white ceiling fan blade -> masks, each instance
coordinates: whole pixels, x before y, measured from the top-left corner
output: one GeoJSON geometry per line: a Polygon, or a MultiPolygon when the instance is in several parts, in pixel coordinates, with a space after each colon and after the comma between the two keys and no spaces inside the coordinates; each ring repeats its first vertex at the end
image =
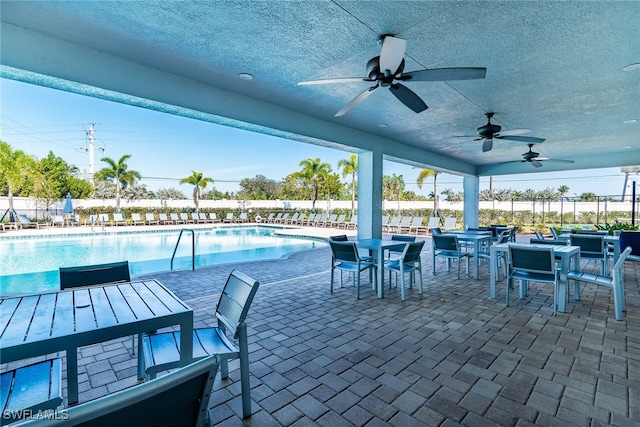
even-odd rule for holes
{"type": "Polygon", "coordinates": [[[522,129],[515,129],[509,130],[502,132],[499,133],[499,136],[509,136],[520,135],[532,132],[532,130],[524,128],[520,128],[522,129]]]}
{"type": "Polygon", "coordinates": [[[390,36],[385,36],[382,45],[379,63],[380,70],[383,74],[388,69],[391,75],[395,74],[403,59],[406,49],[406,40],[390,36]]]}
{"type": "Polygon", "coordinates": [[[333,116],[339,117],[345,114],[373,93],[373,91],[380,86],[376,85],[367,89],[358,95],[354,98],[344,107],[333,116]]]}
{"type": "Polygon", "coordinates": [[[449,68],[429,69],[419,70],[403,73],[401,80],[424,81],[448,81],[459,80],[480,79],[484,79],[486,74],[486,68],[471,68],[460,67],[456,68],[449,68]]]}
{"type": "Polygon", "coordinates": [[[499,136],[494,136],[495,138],[515,141],[524,142],[530,144],[537,144],[541,143],[545,141],[545,139],[532,137],[522,136],[508,136],[501,135],[499,136]]]}
{"type": "Polygon", "coordinates": [[[533,159],[528,163],[531,163],[532,166],[536,168],[542,167],[542,163],[534,159],[533,159]]]}
{"type": "Polygon", "coordinates": [[[330,84],[335,83],[346,83],[350,82],[369,81],[373,81],[365,77],[348,77],[344,78],[321,79],[317,80],[301,81],[296,84],[302,86],[307,85],[330,84]]]}
{"type": "Polygon", "coordinates": [[[483,143],[482,150],[483,152],[487,152],[491,150],[493,146],[493,139],[491,138],[486,138],[483,143]]]}
{"type": "Polygon", "coordinates": [[[547,159],[549,158],[543,159],[539,158],[536,160],[544,160],[550,162],[563,163],[567,163],[571,164],[576,162],[572,160],[556,159],[547,159]]]}

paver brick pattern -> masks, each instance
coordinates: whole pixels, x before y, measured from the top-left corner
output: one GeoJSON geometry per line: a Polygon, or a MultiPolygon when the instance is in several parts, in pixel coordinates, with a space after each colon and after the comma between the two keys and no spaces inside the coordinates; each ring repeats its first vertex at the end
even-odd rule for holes
{"type": "MultiPolygon", "coordinates": [[[[231,361],[229,380],[216,379],[210,403],[215,426],[384,426],[571,426],[640,425],[640,263],[626,262],[624,273],[627,307],[624,321],[616,322],[611,291],[582,284],[581,301],[569,300],[566,313],[552,314],[552,286],[532,283],[527,298],[521,301],[513,291],[510,306],[505,305],[505,280],[499,282],[497,300],[489,299],[487,263],[481,265],[479,281],[463,273],[458,281],[454,269],[448,274],[440,264],[436,277],[431,274],[430,241],[422,253],[424,294],[420,295],[417,286],[407,291],[407,301],[401,301],[399,289],[391,287],[385,274],[385,299],[378,299],[363,273],[360,301],[347,275],[342,286],[329,293],[330,253],[328,247],[296,253],[287,258],[157,274],[153,275],[194,309],[195,327],[215,326],[213,314],[218,297],[230,271],[235,268],[262,282],[248,316],[253,417],[242,421],[238,362],[231,361]]],[[[83,348],[80,353],[80,402],[84,402],[135,384],[135,357],[130,353],[131,338],[126,338],[83,348]]],[[[594,263],[584,265],[596,272],[599,267],[594,263]]]]}

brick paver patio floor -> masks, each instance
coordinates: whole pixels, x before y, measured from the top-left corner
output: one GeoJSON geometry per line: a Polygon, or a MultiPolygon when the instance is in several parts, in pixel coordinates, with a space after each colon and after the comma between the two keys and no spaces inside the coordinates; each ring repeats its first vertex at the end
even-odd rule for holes
{"type": "MultiPolygon", "coordinates": [[[[552,286],[533,283],[526,300],[512,299],[510,306],[505,305],[505,281],[498,282],[498,300],[489,299],[487,263],[482,264],[479,281],[463,274],[458,281],[454,270],[448,274],[440,260],[436,276],[431,275],[430,241],[423,251],[424,294],[420,295],[417,287],[408,291],[406,301],[401,301],[399,289],[387,289],[384,300],[375,296],[364,273],[360,301],[349,281],[330,294],[330,252],[328,247],[297,253],[286,259],[153,274],[193,308],[195,327],[216,325],[213,312],[221,289],[232,267],[262,282],[248,316],[253,416],[242,421],[238,361],[230,362],[230,380],[217,378],[210,403],[214,425],[225,426],[457,426],[640,426],[640,263],[626,262],[625,269],[627,310],[624,321],[615,321],[611,291],[583,284],[581,301],[569,301],[566,313],[552,314],[552,286]]],[[[80,402],[84,402],[136,384],[136,358],[130,354],[130,337],[80,349],[80,402]]]]}

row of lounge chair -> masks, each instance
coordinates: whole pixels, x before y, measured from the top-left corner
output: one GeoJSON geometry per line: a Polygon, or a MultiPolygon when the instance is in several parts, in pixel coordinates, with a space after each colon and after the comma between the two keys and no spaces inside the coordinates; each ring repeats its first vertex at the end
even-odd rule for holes
{"type": "Polygon", "coordinates": [[[425,225],[425,218],[421,216],[417,216],[413,217],[409,216],[383,216],[382,221],[382,232],[402,234],[405,233],[411,234],[412,233],[419,234],[420,232],[429,233],[432,229],[437,228],[444,230],[451,230],[456,229],[456,217],[450,217],[445,219],[444,223],[441,223],[441,217],[430,217],[425,225]]]}
{"type": "Polygon", "coordinates": [[[302,226],[329,227],[347,229],[357,229],[357,216],[353,215],[348,221],[345,214],[312,213],[308,215],[299,212],[291,213],[281,213],[276,214],[271,213],[265,218],[256,219],[257,222],[269,224],[295,225],[302,226]]]}
{"type": "MultiPolygon", "coordinates": [[[[202,212],[198,213],[171,213],[169,214],[161,213],[157,215],[153,213],[145,213],[144,219],[140,213],[132,213],[128,219],[122,213],[89,215],[83,225],[102,225],[109,226],[132,225],[170,225],[183,224],[228,223],[243,223],[249,221],[247,213],[242,213],[236,218],[232,212],[228,213],[224,219],[218,218],[216,213],[213,212],[208,214],[202,212]]],[[[54,215],[52,222],[52,226],[80,225],[80,222],[76,216],[66,220],[62,215],[54,215]]]]}

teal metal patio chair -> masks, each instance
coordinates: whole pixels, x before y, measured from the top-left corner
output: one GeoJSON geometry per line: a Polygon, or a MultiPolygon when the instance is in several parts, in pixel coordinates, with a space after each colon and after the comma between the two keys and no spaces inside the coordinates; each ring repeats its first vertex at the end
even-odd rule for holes
{"type": "Polygon", "coordinates": [[[55,417],[34,419],[19,425],[27,427],[66,427],[75,426],[79,427],[146,426],[156,426],[211,427],[211,415],[208,407],[215,377],[220,364],[220,357],[216,354],[204,359],[177,370],[163,377],[116,392],[94,400],[57,412],[55,417]]]}
{"type": "MultiPolygon", "coordinates": [[[[222,379],[228,378],[228,360],[239,359],[240,366],[243,418],[249,417],[251,413],[249,354],[247,326],[245,322],[250,306],[259,287],[259,282],[234,269],[228,278],[216,307],[215,313],[218,323],[218,327],[201,328],[193,329],[193,359],[198,360],[217,353],[220,360],[220,370],[222,379]],[[233,338],[238,340],[237,346],[227,337],[227,333],[233,333],[233,338]]],[[[178,368],[180,357],[180,331],[146,334],[142,340],[142,348],[145,372],[147,379],[154,379],[158,372],[178,368]]]]}
{"type": "MultiPolygon", "coordinates": [[[[330,290],[333,294],[334,284],[334,272],[336,269],[353,273],[353,282],[356,287],[357,299],[360,299],[360,276],[362,271],[371,270],[374,280],[374,286],[377,290],[377,276],[374,271],[377,267],[373,262],[365,261],[359,256],[356,244],[351,242],[330,241],[329,242],[332,251],[331,270],[331,285],[330,290]]],[[[342,288],[342,275],[339,282],[342,288]]]]}
{"type": "Polygon", "coordinates": [[[613,268],[611,276],[598,275],[579,270],[573,270],[568,273],[568,280],[575,280],[575,286],[577,290],[576,294],[579,295],[579,290],[580,282],[588,283],[612,289],[614,301],[614,306],[615,318],[619,321],[623,320],[623,312],[626,308],[624,292],[623,275],[623,265],[632,252],[632,247],[627,247],[622,253],[615,264],[613,268]]]}
{"type": "Polygon", "coordinates": [[[608,275],[608,252],[606,244],[604,240],[604,235],[576,234],[571,234],[569,241],[571,246],[580,246],[580,257],[581,261],[586,260],[593,260],[601,262],[601,275],[608,275]]]}
{"type": "Polygon", "coordinates": [[[447,266],[447,271],[450,271],[451,263],[452,258],[458,260],[457,278],[460,279],[460,264],[464,258],[466,261],[466,274],[469,275],[469,263],[470,253],[462,250],[456,235],[438,234],[432,234],[433,246],[433,255],[432,272],[434,276],[436,273],[436,261],[438,257],[444,258],[447,266]]]}
{"type": "Polygon", "coordinates": [[[559,273],[556,267],[554,252],[553,247],[537,247],[529,245],[509,245],[509,272],[506,289],[506,305],[509,305],[509,298],[510,284],[514,278],[520,280],[520,293],[521,297],[525,295],[531,281],[535,282],[550,283],[554,285],[553,298],[553,313],[556,314],[557,307],[558,289],[559,273]]]}
{"type": "Polygon", "coordinates": [[[412,243],[405,243],[400,257],[390,260],[385,264],[385,268],[389,270],[389,287],[391,287],[392,272],[396,272],[396,287],[398,276],[400,276],[401,288],[401,298],[403,302],[405,299],[405,274],[409,272],[409,288],[413,288],[414,273],[418,272],[418,274],[420,285],[420,295],[423,291],[422,266],[420,257],[425,241],[421,241],[412,243]]]}

